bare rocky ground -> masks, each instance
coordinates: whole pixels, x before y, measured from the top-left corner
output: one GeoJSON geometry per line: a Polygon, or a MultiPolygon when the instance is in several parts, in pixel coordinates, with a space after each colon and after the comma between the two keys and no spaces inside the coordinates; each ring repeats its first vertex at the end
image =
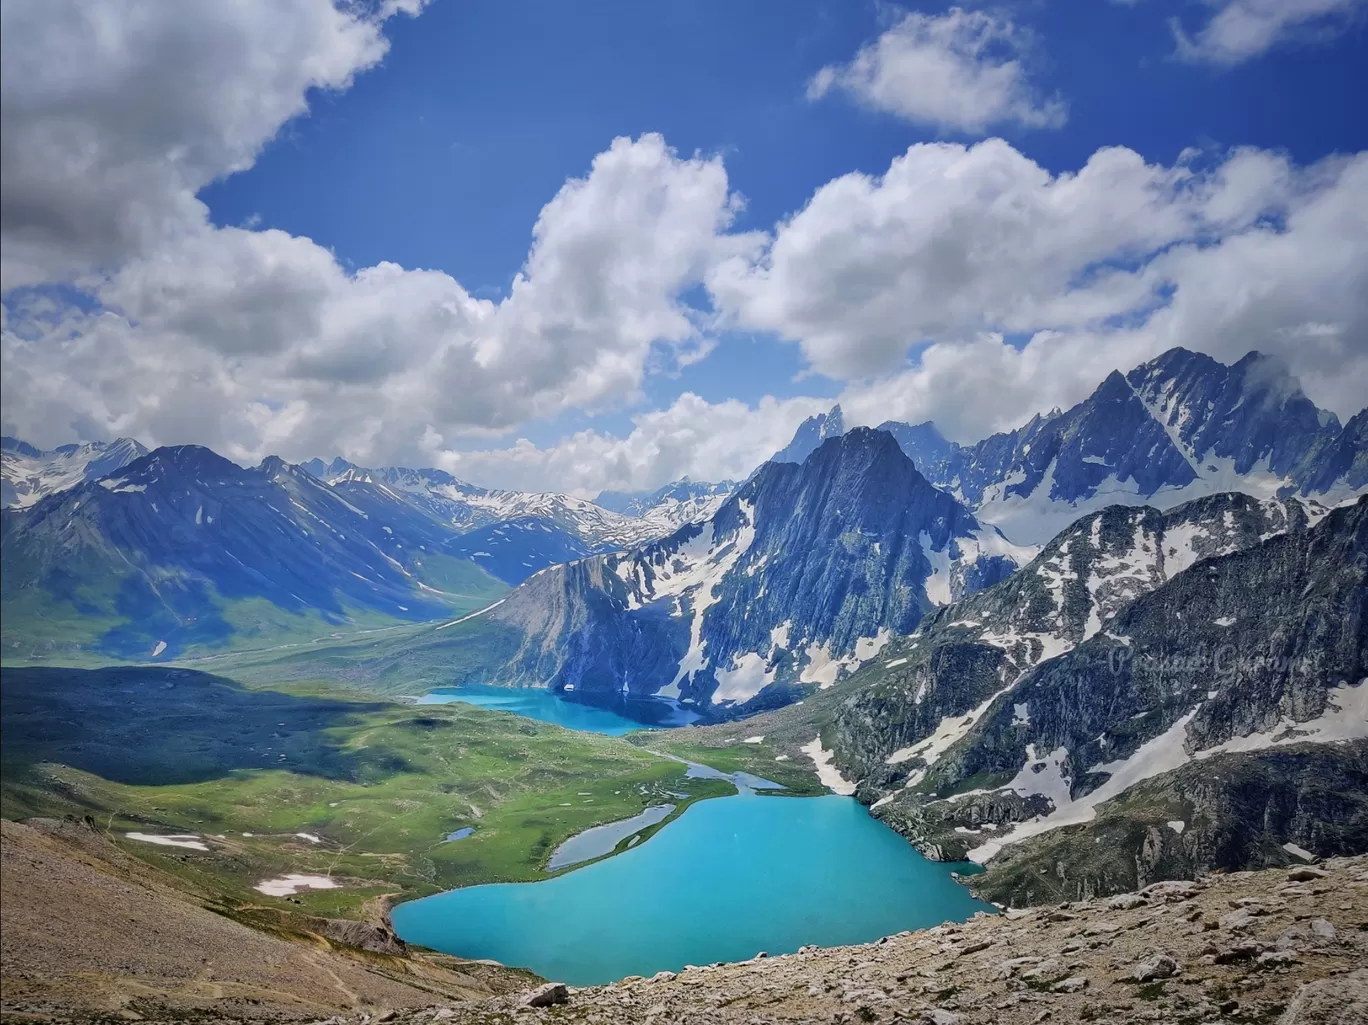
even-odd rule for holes
{"type": "MultiPolygon", "coordinates": [[[[231,922],[232,935],[184,933],[185,925],[163,920],[161,907],[119,905],[121,886],[82,889],[75,870],[24,872],[22,862],[42,853],[42,846],[12,843],[13,824],[5,823],[3,1020],[228,1022],[301,1020],[343,1025],[587,1023],[645,1025],[919,1022],[937,1025],[1015,1025],[1076,1022],[1240,1023],[1362,1025],[1368,1021],[1368,857],[1337,859],[1312,867],[1216,875],[1199,882],[1164,882],[1117,897],[1016,911],[889,938],[874,944],[798,952],[579,989],[555,984],[490,995],[514,982],[512,975],[476,978],[442,992],[419,972],[439,970],[418,957],[411,968],[365,963],[260,934],[231,922]],[[11,927],[34,916],[20,935],[11,927]],[[317,1013],[330,999],[337,1011],[317,1013]],[[43,893],[21,893],[37,883],[43,893]],[[14,901],[29,909],[17,916],[14,901]]],[[[447,987],[460,972],[442,968],[447,987]]]]}
{"type": "Polygon", "coordinates": [[[1368,858],[1359,857],[1308,868],[1213,876],[1202,882],[1164,882],[1114,898],[1018,911],[891,937],[876,944],[826,949],[697,969],[565,992],[565,1003],[541,1009],[520,1006],[531,993],[460,1007],[395,1016],[395,1021],[487,1025],[534,1022],[663,1025],[918,1022],[940,1025],[1015,1025],[1080,1022],[1251,1023],[1362,1025],[1368,1021],[1368,858]]]}
{"type": "Polygon", "coordinates": [[[316,1020],[340,1012],[374,1014],[387,1008],[415,1008],[484,998],[540,980],[530,973],[436,955],[398,955],[336,943],[318,928],[321,923],[348,927],[334,931],[350,940],[394,939],[377,926],[303,917],[296,922],[277,915],[265,931],[241,923],[154,868],[130,856],[97,831],[77,823],[36,819],[30,825],[4,820],[0,828],[0,1021],[249,1021],[316,1020]]]}

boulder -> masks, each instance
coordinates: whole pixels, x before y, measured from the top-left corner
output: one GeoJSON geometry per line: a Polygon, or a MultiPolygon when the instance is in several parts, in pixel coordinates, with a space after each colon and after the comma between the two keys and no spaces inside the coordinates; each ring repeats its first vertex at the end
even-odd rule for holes
{"type": "Polygon", "coordinates": [[[525,1007],[548,1007],[568,1002],[569,995],[566,984],[551,982],[542,985],[524,993],[519,1000],[519,1005],[525,1007]]]}

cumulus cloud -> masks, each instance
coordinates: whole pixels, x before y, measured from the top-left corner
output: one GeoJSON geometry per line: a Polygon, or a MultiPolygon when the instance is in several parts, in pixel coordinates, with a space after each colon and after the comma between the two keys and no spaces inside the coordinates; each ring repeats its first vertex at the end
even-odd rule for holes
{"type": "Polygon", "coordinates": [[[332,0],[294,0],[278,3],[224,3],[213,0],[118,0],[97,4],[71,0],[8,0],[0,10],[0,250],[5,288],[63,277],[96,266],[114,266],[203,215],[195,194],[215,178],[246,168],[286,121],[306,111],[308,89],[346,89],[355,74],[379,62],[388,47],[381,30],[384,18],[400,10],[417,13],[419,2],[389,3],[369,14],[359,5],[335,6],[332,0]]]}
{"type": "MultiPolygon", "coordinates": [[[[1128,367],[1158,346],[1184,345],[1235,358],[1254,347],[1287,354],[1290,365],[1322,384],[1326,401],[1355,408],[1334,380],[1334,353],[1362,349],[1368,332],[1364,295],[1368,293],[1368,235],[1364,234],[1368,157],[1334,158],[1303,169],[1268,151],[1238,150],[1210,167],[1151,165],[1126,148],[1100,149],[1078,172],[1053,175],[998,139],[973,145],[914,145],[881,176],[848,174],[821,187],[801,212],[779,225],[760,259],[729,258],[718,265],[708,280],[720,309],[736,327],[774,332],[797,343],[814,369],[834,378],[856,381],[905,370],[909,352],[922,345],[921,370],[938,365],[969,375],[972,368],[942,355],[948,347],[979,352],[985,335],[1037,336],[1058,352],[1061,338],[1085,338],[1106,360],[1073,356],[1057,372],[1128,367]]],[[[992,393],[975,404],[946,411],[968,430],[991,423],[992,393]]],[[[1028,374],[1020,378],[1023,390],[1043,383],[1028,374]]]]}
{"type": "Polygon", "coordinates": [[[1338,33],[1355,9],[1362,6],[1363,0],[1208,0],[1215,11],[1207,22],[1193,35],[1188,35],[1177,18],[1170,22],[1177,43],[1179,56],[1185,59],[1223,65],[1234,65],[1260,55],[1290,37],[1319,38],[1338,33]]]}
{"type": "Polygon", "coordinates": [[[431,461],[459,476],[508,488],[567,490],[590,497],[602,490],[645,490],[687,475],[698,480],[742,479],[787,443],[803,419],[829,408],[832,400],[807,397],[780,400],[768,396],[753,405],[734,400],[711,402],[686,391],[667,408],[634,415],[633,428],[624,438],[590,430],[578,432],[542,448],[523,438],[508,447],[461,451],[446,449],[440,436],[426,439],[431,461]]]}
{"type": "Polygon", "coordinates": [[[953,8],[940,16],[911,12],[860,50],[849,64],[823,67],[808,84],[808,98],[817,99],[838,88],[869,107],[939,129],[979,133],[994,125],[1015,125],[1027,128],[1057,128],[1067,120],[1066,105],[1058,98],[1041,98],[1028,78],[1023,61],[1033,42],[1029,33],[1009,19],[986,12],[953,8]]]}
{"type": "Polygon", "coordinates": [[[350,453],[373,458],[411,449],[427,427],[456,436],[463,430],[496,430],[572,408],[593,408],[633,396],[654,354],[682,346],[686,360],[699,336],[698,313],[679,299],[718,260],[753,248],[751,236],[726,233],[737,206],[719,158],[679,158],[658,135],[619,140],[595,159],[586,178],[570,180],[540,213],[525,266],[502,301],[478,300],[442,271],[409,271],[388,262],[350,274],[316,243],[278,231],[201,227],[162,242],[154,255],[135,257],[92,288],[102,307],[96,314],[73,310],[55,327],[41,333],[6,331],[4,358],[27,373],[5,380],[6,422],[40,440],[53,413],[29,375],[63,379],[95,402],[83,414],[109,432],[133,433],[155,442],[195,440],[237,452],[258,454],[266,436],[287,438],[294,453],[307,444],[322,452],[345,442],[350,453]],[[195,423],[194,408],[220,414],[195,423]]]}

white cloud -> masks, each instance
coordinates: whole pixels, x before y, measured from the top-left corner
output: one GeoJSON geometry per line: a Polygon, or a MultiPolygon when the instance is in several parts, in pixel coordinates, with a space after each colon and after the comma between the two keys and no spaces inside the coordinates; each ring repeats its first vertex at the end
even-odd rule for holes
{"type": "Polygon", "coordinates": [[[895,374],[870,388],[885,397],[885,413],[870,409],[865,419],[934,416],[954,433],[967,434],[1019,421],[1020,415],[1072,396],[1113,368],[1128,368],[1157,351],[1179,344],[1235,359],[1253,347],[1282,355],[1322,401],[1352,414],[1358,372],[1339,369],[1347,358],[1361,368],[1368,334],[1368,230],[1368,156],[1329,159],[1306,169],[1266,151],[1238,150],[1209,169],[1148,164],[1126,148],[1100,149],[1078,173],[1052,175],[999,139],[972,145],[918,144],[896,159],[882,177],[848,174],[823,186],[797,215],[780,224],[759,260],[732,258],[719,264],[708,280],[719,307],[734,326],[777,333],[797,343],[815,370],[849,382],[895,374]],[[1023,351],[984,338],[995,333],[1035,337],[1023,351]],[[926,344],[916,369],[906,370],[909,351],[926,344]]]}
{"type": "Polygon", "coordinates": [[[308,89],[342,89],[386,54],[381,19],[401,9],[415,14],[420,3],[387,4],[371,17],[358,5],[334,6],[332,0],[293,0],[275,3],[225,3],[214,0],[117,0],[96,4],[72,0],[8,0],[0,9],[0,134],[4,165],[0,169],[0,254],[5,288],[63,277],[97,266],[110,266],[155,247],[163,236],[203,217],[195,193],[214,179],[248,167],[282,124],[305,111],[308,89]]]}
{"type": "Polygon", "coordinates": [[[408,271],[387,262],[349,275],[320,245],[284,233],[200,226],[163,242],[154,254],[133,259],[93,288],[105,311],[91,316],[68,311],[55,331],[6,331],[4,358],[24,371],[4,383],[6,424],[41,441],[46,430],[72,423],[74,409],[93,432],[134,434],[153,443],[196,441],[252,457],[273,437],[289,452],[346,450],[358,458],[386,458],[413,449],[428,427],[450,437],[463,431],[501,429],[532,418],[619,402],[635,394],[654,354],[679,348],[687,361],[699,336],[698,314],[679,299],[717,259],[751,249],[751,237],[725,233],[736,208],[719,158],[679,158],[658,135],[635,140],[620,139],[595,159],[588,177],[569,181],[540,213],[526,265],[501,302],[475,299],[455,280],[439,271],[408,271]]]}
{"type": "Polygon", "coordinates": [[[824,67],[809,82],[808,97],[815,99],[841,88],[869,107],[943,130],[981,132],[993,125],[1013,124],[1029,128],[1057,128],[1068,118],[1065,104],[1057,98],[1041,99],[1029,81],[1022,60],[1032,43],[1029,33],[1006,18],[983,12],[953,8],[939,16],[911,12],[858,52],[850,64],[824,67]]]}
{"type": "Polygon", "coordinates": [[[494,486],[536,490],[564,490],[591,496],[604,489],[634,490],[651,488],[686,475],[699,480],[741,479],[785,445],[803,419],[830,407],[832,400],[804,397],[780,400],[768,396],[753,406],[736,400],[710,402],[686,391],[667,408],[634,415],[632,432],[621,438],[594,431],[580,431],[543,448],[521,438],[512,447],[460,452],[445,449],[441,438],[431,436],[426,440],[431,461],[457,475],[494,486]]]}
{"type": "Polygon", "coordinates": [[[1361,6],[1363,0],[1208,0],[1215,13],[1194,36],[1187,35],[1177,18],[1171,21],[1180,56],[1185,59],[1224,65],[1234,65],[1260,55],[1291,36],[1299,35],[1303,38],[1321,38],[1338,32],[1357,6],[1361,6]]]}

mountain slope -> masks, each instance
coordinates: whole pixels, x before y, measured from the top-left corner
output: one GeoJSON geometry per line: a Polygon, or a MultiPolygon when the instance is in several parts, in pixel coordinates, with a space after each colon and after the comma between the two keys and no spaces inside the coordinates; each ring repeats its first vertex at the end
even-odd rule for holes
{"type": "MultiPolygon", "coordinates": [[[[1302,742],[1335,743],[1368,737],[1368,499],[1336,510],[1311,529],[1284,532],[1241,551],[1203,561],[1119,610],[1103,630],[1057,658],[1042,662],[988,701],[974,722],[944,743],[903,748],[887,755],[878,813],[917,842],[953,859],[967,850],[986,861],[1005,845],[1094,818],[1094,808],[1144,780],[1220,754],[1267,750],[1302,742]],[[990,831],[970,826],[974,818],[994,824],[990,831]]],[[[839,763],[844,739],[833,738],[839,763]]]]}
{"type": "Polygon", "coordinates": [[[431,619],[487,601],[504,587],[472,563],[445,552],[451,530],[400,502],[381,515],[366,512],[303,470],[273,458],[248,471],[202,447],[182,446],[155,450],[111,475],[50,496],[26,511],[5,513],[3,551],[6,650],[35,651],[67,640],[70,628],[83,632],[78,642],[103,654],[124,657],[172,656],[194,645],[222,646],[239,634],[354,622],[356,613],[403,620],[431,619]]]}
{"type": "Polygon", "coordinates": [[[555,688],[676,696],[698,702],[746,709],[794,698],[794,684],[827,684],[877,652],[891,632],[907,632],[931,609],[1001,579],[1029,556],[980,524],[950,496],[928,485],[887,433],[860,429],[825,443],[802,464],[768,463],[709,519],[635,551],[596,557],[539,572],[487,613],[486,622],[514,627],[526,638],[513,661],[496,672],[498,682],[539,682],[555,688]]]}
{"type": "Polygon", "coordinates": [[[79,445],[68,445],[46,452],[11,437],[4,437],[0,442],[0,462],[3,466],[3,500],[0,504],[5,508],[21,508],[31,506],[48,495],[109,474],[147,453],[147,449],[133,439],[121,438],[109,443],[95,442],[79,445]]]}

